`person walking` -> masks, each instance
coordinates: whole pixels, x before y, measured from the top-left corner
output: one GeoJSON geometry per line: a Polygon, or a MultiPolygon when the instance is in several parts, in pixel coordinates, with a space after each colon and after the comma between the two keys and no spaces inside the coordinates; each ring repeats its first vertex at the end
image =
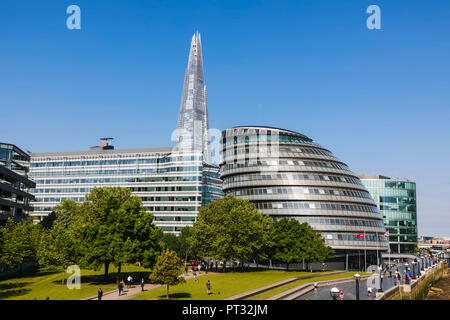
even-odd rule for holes
{"type": "Polygon", "coordinates": [[[370,287],[368,287],[368,291],[367,295],[370,297],[372,294],[372,288],[370,287]]]}
{"type": "Polygon", "coordinates": [[[208,280],[206,284],[207,294],[209,297],[211,288],[210,280],[208,280]]]}
{"type": "Polygon", "coordinates": [[[188,269],[186,265],[185,267],[185,276],[189,275],[188,274],[188,269]]]}
{"type": "Polygon", "coordinates": [[[132,277],[129,275],[127,279],[128,284],[128,288],[132,287],[131,286],[132,281],[132,277]]]}
{"type": "Polygon", "coordinates": [[[122,287],[123,279],[120,283],[119,281],[118,287],[118,291],[120,297],[122,291],[122,287]]]}
{"type": "Polygon", "coordinates": [[[101,288],[99,288],[98,291],[98,300],[101,300],[103,295],[103,292],[101,288]]]}
{"type": "Polygon", "coordinates": [[[339,292],[339,296],[340,300],[344,300],[344,291],[342,288],[339,292]]]}
{"type": "Polygon", "coordinates": [[[195,282],[199,279],[197,279],[197,274],[195,270],[193,272],[193,278],[195,282]]]}
{"type": "Polygon", "coordinates": [[[141,279],[141,292],[145,291],[144,290],[145,281],[143,277],[141,279]]]}
{"type": "Polygon", "coordinates": [[[316,282],[314,282],[314,292],[317,293],[318,287],[318,283],[316,282]]]}

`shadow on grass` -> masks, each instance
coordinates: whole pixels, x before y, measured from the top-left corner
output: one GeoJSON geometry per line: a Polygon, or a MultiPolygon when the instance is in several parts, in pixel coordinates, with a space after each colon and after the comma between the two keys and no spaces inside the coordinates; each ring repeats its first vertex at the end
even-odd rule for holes
{"type": "MultiPolygon", "coordinates": [[[[30,292],[31,292],[31,289],[27,288],[20,288],[22,289],[8,290],[0,292],[0,300],[5,299],[6,299],[23,295],[25,295],[30,292]]],[[[24,283],[24,285],[22,287],[26,285],[26,283],[24,283]]]]}
{"type": "MultiPolygon", "coordinates": [[[[172,299],[190,298],[191,296],[191,294],[190,293],[186,293],[182,292],[184,293],[175,293],[169,294],[169,300],[172,299]]],[[[159,298],[157,299],[166,300],[166,295],[162,295],[157,297],[159,298]]]]}

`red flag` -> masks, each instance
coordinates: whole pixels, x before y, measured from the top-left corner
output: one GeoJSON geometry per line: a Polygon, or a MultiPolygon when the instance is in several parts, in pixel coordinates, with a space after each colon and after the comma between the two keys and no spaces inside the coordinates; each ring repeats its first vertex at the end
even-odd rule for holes
{"type": "Polygon", "coordinates": [[[363,233],[365,232],[361,233],[355,237],[355,239],[358,238],[365,238],[365,233],[363,233]]]}
{"type": "Polygon", "coordinates": [[[389,236],[389,231],[388,231],[384,233],[383,236],[389,236]]]}

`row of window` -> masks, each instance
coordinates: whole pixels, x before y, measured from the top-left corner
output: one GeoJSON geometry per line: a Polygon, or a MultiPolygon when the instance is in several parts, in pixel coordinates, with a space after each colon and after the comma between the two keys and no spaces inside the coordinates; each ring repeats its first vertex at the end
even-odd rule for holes
{"type": "MultiPolygon", "coordinates": [[[[313,145],[318,146],[317,144],[311,141],[301,137],[281,134],[279,134],[276,130],[273,135],[271,134],[264,134],[258,135],[260,134],[245,136],[227,136],[222,138],[222,142],[224,147],[233,144],[243,143],[258,142],[285,142],[300,143],[313,145]]],[[[236,131],[233,131],[233,135],[237,133],[236,131]]]]}
{"type": "Polygon", "coordinates": [[[32,167],[52,167],[75,166],[88,166],[111,165],[119,165],[136,164],[159,163],[165,163],[179,161],[197,161],[202,160],[202,156],[180,156],[176,157],[153,158],[133,159],[125,159],[103,160],[94,160],[72,161],[66,161],[44,162],[33,162],[29,165],[32,167]]]}
{"type": "Polygon", "coordinates": [[[161,168],[139,169],[133,169],[111,170],[85,170],[67,171],[33,172],[30,173],[30,176],[35,177],[60,176],[76,176],[99,175],[120,175],[141,174],[145,174],[156,173],[156,174],[172,172],[200,171],[202,170],[202,167],[192,166],[187,166],[185,167],[175,167],[161,168]]]}
{"type": "Polygon", "coordinates": [[[384,196],[380,196],[378,200],[382,203],[390,203],[397,204],[395,203],[402,204],[416,204],[416,202],[415,198],[409,197],[400,197],[384,196]]]}
{"type": "MultiPolygon", "coordinates": [[[[199,207],[193,207],[165,206],[159,207],[151,206],[145,206],[146,210],[152,212],[158,212],[162,211],[167,212],[172,212],[176,211],[181,212],[197,211],[199,207]]],[[[50,212],[52,211],[54,207],[53,206],[49,207],[49,206],[45,207],[41,206],[36,206],[35,208],[34,206],[34,211],[45,211],[50,212]]],[[[84,198],[57,198],[61,200],[54,202],[58,202],[62,200],[73,200],[79,202],[81,202],[85,200],[84,198]]]]}
{"type": "Polygon", "coordinates": [[[224,177],[224,182],[228,183],[237,182],[255,181],[268,180],[282,180],[286,181],[299,180],[305,180],[326,181],[341,182],[353,184],[362,185],[359,179],[354,177],[346,176],[323,175],[311,174],[289,173],[281,173],[267,174],[253,173],[251,174],[241,174],[228,177],[224,177]]]}
{"type": "Polygon", "coordinates": [[[416,206],[414,205],[381,205],[379,206],[380,210],[395,211],[412,212],[416,212],[416,206]]]}
{"type": "Polygon", "coordinates": [[[300,223],[307,222],[308,224],[315,225],[319,224],[322,225],[337,225],[348,226],[369,227],[373,227],[384,228],[383,220],[356,219],[346,218],[334,218],[302,217],[295,217],[300,223]]]}
{"type": "Polygon", "coordinates": [[[240,163],[229,163],[221,166],[226,170],[241,168],[247,168],[263,166],[289,166],[287,165],[296,166],[303,166],[316,167],[331,168],[343,170],[349,170],[347,166],[343,164],[334,162],[315,161],[311,161],[303,160],[305,161],[295,160],[272,160],[266,161],[268,160],[259,161],[240,163]]]}
{"type": "Polygon", "coordinates": [[[322,195],[341,196],[363,198],[368,199],[372,199],[369,193],[362,191],[351,190],[335,189],[337,190],[329,189],[306,188],[298,187],[270,187],[266,188],[253,188],[233,189],[232,191],[235,196],[246,196],[261,195],[284,194],[303,194],[322,195]]]}
{"type": "Polygon", "coordinates": [[[176,177],[141,177],[119,178],[97,178],[75,179],[55,179],[35,180],[36,184],[63,184],[88,183],[92,184],[113,183],[121,183],[126,182],[130,183],[147,182],[157,182],[180,181],[201,181],[201,177],[195,176],[178,176],[176,177]]]}
{"type": "Polygon", "coordinates": [[[275,145],[265,146],[258,146],[254,145],[256,146],[237,147],[224,150],[222,154],[227,158],[238,155],[245,154],[258,154],[260,158],[262,156],[266,157],[270,155],[275,156],[282,154],[288,154],[289,156],[298,157],[303,153],[313,154],[318,155],[331,157],[335,158],[332,153],[321,149],[307,149],[299,147],[290,147],[275,145]]]}
{"type": "Polygon", "coordinates": [[[185,221],[194,222],[196,221],[196,217],[194,216],[155,216],[154,221],[185,221]]]}
{"type": "Polygon", "coordinates": [[[373,206],[354,204],[327,203],[314,203],[294,202],[288,201],[290,202],[265,202],[255,203],[255,207],[260,210],[269,209],[307,209],[330,210],[355,211],[361,212],[365,212],[378,213],[377,208],[373,206]]]}
{"type": "MultiPolygon", "coordinates": [[[[201,191],[202,188],[199,186],[174,186],[170,187],[127,187],[134,192],[152,192],[173,191],[201,191]]],[[[30,190],[31,193],[36,194],[60,193],[88,193],[94,188],[91,187],[87,188],[39,188],[30,190]]]]}

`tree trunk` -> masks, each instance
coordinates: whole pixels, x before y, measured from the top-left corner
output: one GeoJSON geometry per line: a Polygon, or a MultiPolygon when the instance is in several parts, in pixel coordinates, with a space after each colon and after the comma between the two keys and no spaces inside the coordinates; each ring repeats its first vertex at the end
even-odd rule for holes
{"type": "Polygon", "coordinates": [[[118,265],[118,269],[117,274],[118,272],[117,277],[117,284],[120,280],[118,279],[120,279],[121,275],[121,265],[123,264],[119,263],[118,265]]]}
{"type": "Polygon", "coordinates": [[[65,278],[65,274],[66,270],[65,267],[63,271],[62,283],[60,284],[64,285],[65,278]]]}
{"type": "Polygon", "coordinates": [[[187,265],[187,263],[188,252],[186,249],[185,258],[185,269],[187,265]]]}
{"type": "Polygon", "coordinates": [[[166,295],[168,301],[169,298],[169,284],[167,284],[167,292],[166,295]]]}
{"type": "Polygon", "coordinates": [[[286,269],[288,272],[289,268],[289,263],[287,263],[287,269],[286,269]]]}
{"type": "Polygon", "coordinates": [[[108,261],[109,262],[105,262],[104,268],[105,267],[104,275],[105,279],[107,279],[109,274],[109,266],[110,262],[108,261]]]}

